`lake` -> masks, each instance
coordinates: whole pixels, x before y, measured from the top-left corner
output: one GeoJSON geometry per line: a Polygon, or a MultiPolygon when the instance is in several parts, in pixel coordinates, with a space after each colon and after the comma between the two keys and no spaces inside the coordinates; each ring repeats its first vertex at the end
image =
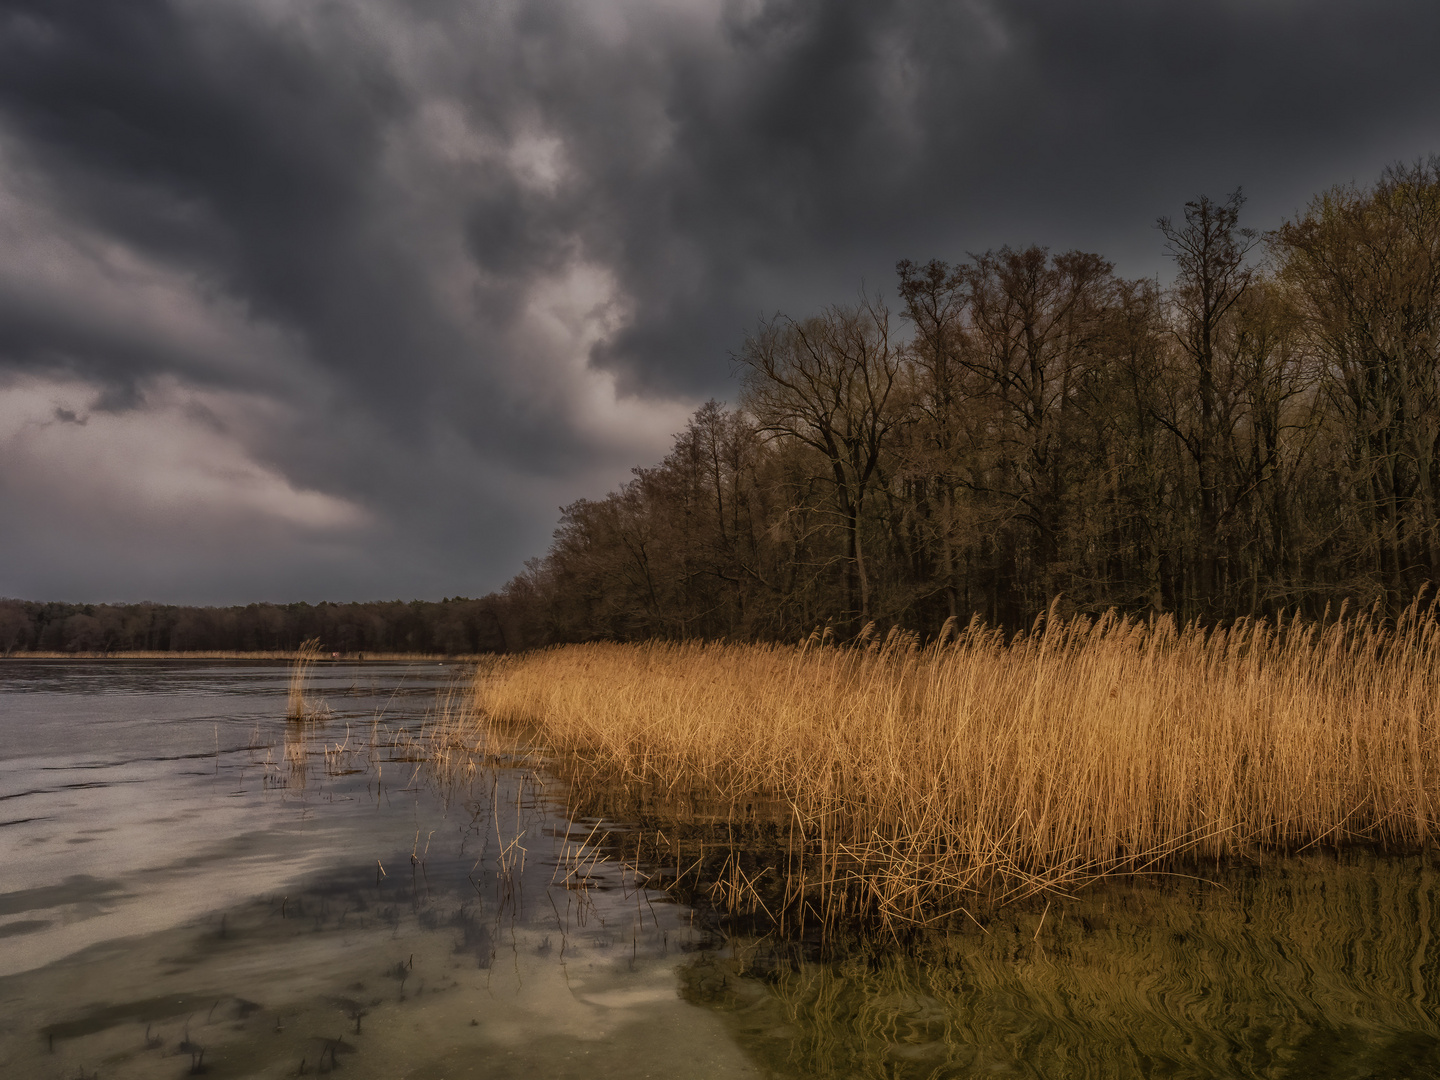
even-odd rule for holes
{"type": "Polygon", "coordinates": [[[567,791],[541,759],[504,746],[434,758],[433,717],[470,672],[458,664],[320,664],[309,693],[326,708],[312,723],[286,722],[286,667],[232,662],[8,660],[0,669],[0,1069],[16,1077],[281,1077],[337,1073],[357,1077],[1143,1077],[1351,1077],[1440,1075],[1440,982],[1435,871],[1424,858],[1314,852],[1140,880],[1127,878],[989,913],[900,941],[787,941],[722,917],[693,889],[678,903],[625,857],[628,822],[572,815],[567,791]]]}

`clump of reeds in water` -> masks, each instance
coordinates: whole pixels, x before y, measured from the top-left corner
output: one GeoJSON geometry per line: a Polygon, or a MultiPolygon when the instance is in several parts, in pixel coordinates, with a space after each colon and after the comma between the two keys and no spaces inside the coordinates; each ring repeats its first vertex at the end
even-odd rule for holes
{"type": "Polygon", "coordinates": [[[648,799],[652,812],[683,803],[730,830],[765,810],[775,848],[771,890],[762,899],[755,863],[726,862],[721,895],[830,922],[858,914],[892,925],[923,923],[1018,896],[1080,884],[1106,874],[1167,869],[1188,861],[1359,841],[1409,849],[1429,843],[1436,831],[1435,785],[1440,779],[1440,627],[1433,609],[1413,608],[1393,623],[1375,613],[1328,622],[1244,620],[1226,629],[1179,628],[1169,619],[1053,619],[1012,640],[976,622],[923,648],[903,633],[857,647],[825,647],[817,635],[801,645],[661,644],[568,646],[512,658],[477,681],[476,701],[489,723],[524,726],[556,755],[576,792],[620,784],[648,799]]]}
{"type": "Polygon", "coordinates": [[[453,686],[436,694],[434,707],[428,710],[418,728],[380,731],[378,725],[371,735],[371,755],[383,750],[383,761],[424,765],[428,776],[445,789],[460,786],[476,778],[482,769],[502,764],[513,766],[530,764],[526,753],[512,746],[500,746],[493,743],[487,730],[476,726],[468,695],[459,687],[453,686]]]}
{"type": "Polygon", "coordinates": [[[329,713],[328,707],[323,699],[310,697],[308,693],[310,675],[321,654],[319,638],[310,638],[300,644],[293,657],[289,684],[286,717],[292,721],[304,721],[317,719],[329,713]]]}

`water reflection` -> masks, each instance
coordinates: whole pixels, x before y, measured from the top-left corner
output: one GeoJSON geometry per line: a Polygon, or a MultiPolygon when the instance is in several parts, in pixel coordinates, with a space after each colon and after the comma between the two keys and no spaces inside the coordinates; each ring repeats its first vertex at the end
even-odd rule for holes
{"type": "MultiPolygon", "coordinates": [[[[286,722],[284,667],[144,664],[0,665],[0,1060],[7,1075],[41,1078],[346,1075],[358,1077],[569,1076],[973,1077],[1335,1077],[1440,1075],[1435,870],[1421,859],[1306,856],[1212,873],[1213,881],[1117,882],[927,935],[836,949],[822,961],[814,941],[748,935],[703,905],[722,896],[700,870],[742,865],[718,840],[746,831],[704,805],[627,807],[625,792],[569,791],[535,761],[446,723],[445,692],[462,673],[436,665],[321,665],[313,688],[331,710],[319,723],[286,722]],[[676,903],[644,882],[662,882],[701,906],[676,903]]],[[[745,873],[779,834],[756,808],[745,873]]]]}
{"type": "Polygon", "coordinates": [[[1361,853],[1342,857],[1304,856],[1215,875],[1215,882],[1111,883],[1074,898],[1004,912],[982,927],[957,928],[906,943],[853,948],[841,959],[819,963],[801,945],[737,937],[723,953],[706,954],[686,969],[686,995],[719,1011],[755,1057],[778,1074],[829,1077],[1072,1076],[1097,1077],[1347,1077],[1440,1075],[1440,972],[1436,944],[1436,873],[1425,861],[1361,853]]]}
{"type": "Polygon", "coordinates": [[[96,695],[94,671],[79,667],[81,691],[69,697],[53,665],[27,681],[19,667],[0,668],[1,806],[18,807],[3,830],[10,859],[0,890],[0,1056],[10,1075],[47,1077],[282,1076],[329,1074],[423,1077],[634,1074],[636,1061],[684,1060],[696,1075],[745,1076],[754,1072],[717,1020],[679,997],[676,969],[700,939],[685,910],[635,887],[634,875],[585,843],[595,823],[571,824],[560,813],[552,783],[526,759],[457,744],[442,724],[446,671],[395,666],[387,673],[322,669],[314,691],[330,693],[331,714],[321,723],[286,723],[284,669],[218,667],[212,677],[181,669],[196,715],[186,719],[161,673],[115,670],[126,694],[96,695]]]}

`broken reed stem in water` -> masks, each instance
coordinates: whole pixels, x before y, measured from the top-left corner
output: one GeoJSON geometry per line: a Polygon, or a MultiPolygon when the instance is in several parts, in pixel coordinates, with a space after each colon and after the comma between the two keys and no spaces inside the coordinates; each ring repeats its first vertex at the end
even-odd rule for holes
{"type": "Polygon", "coordinates": [[[476,704],[487,723],[531,727],[576,785],[636,784],[661,804],[669,796],[728,806],[733,820],[771,799],[791,821],[780,849],[804,852],[803,880],[785,884],[783,903],[821,916],[867,914],[889,925],[922,923],[990,901],[1077,885],[1106,874],[1172,868],[1187,860],[1360,841],[1413,849],[1436,835],[1437,711],[1440,707],[1440,626],[1433,606],[1388,622],[1376,613],[1322,624],[1248,619],[1224,629],[1177,628],[1168,617],[1142,622],[1114,616],[1049,621],[1011,640],[977,622],[924,648],[903,632],[867,646],[825,647],[817,635],[799,646],[671,643],[568,645],[507,659],[476,681],[476,704]]]}
{"type": "Polygon", "coordinates": [[[288,689],[288,696],[286,716],[288,720],[299,721],[309,719],[319,706],[314,702],[307,698],[306,693],[310,673],[321,654],[319,638],[311,638],[301,643],[294,655],[288,689]]]}

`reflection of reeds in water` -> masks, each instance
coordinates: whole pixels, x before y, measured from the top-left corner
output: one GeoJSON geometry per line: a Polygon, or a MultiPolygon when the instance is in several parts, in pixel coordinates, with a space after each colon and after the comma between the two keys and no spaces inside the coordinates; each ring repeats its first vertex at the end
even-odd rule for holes
{"type": "Polygon", "coordinates": [[[286,726],[284,736],[284,758],[289,771],[285,786],[290,789],[303,790],[308,786],[309,770],[310,733],[309,725],[303,722],[288,722],[286,726]]]}
{"type": "Polygon", "coordinates": [[[785,1074],[821,1077],[914,1077],[986,1075],[1117,1077],[1335,1077],[1440,1075],[1440,928],[1435,873],[1419,861],[1361,855],[1340,858],[1305,856],[1224,878],[1225,889],[1195,883],[1162,887],[1110,883],[1076,900],[1012,908],[985,927],[912,938],[907,949],[867,947],[834,962],[814,963],[795,945],[759,940],[706,956],[683,972],[686,997],[721,1008],[751,1050],[785,1074]]]}
{"type": "Polygon", "coordinates": [[[310,727],[330,714],[325,700],[309,695],[309,680],[312,670],[320,655],[319,638],[312,638],[303,642],[294,654],[288,688],[284,745],[284,757],[289,771],[284,786],[296,790],[307,789],[309,777],[310,727]]]}
{"type": "MultiPolygon", "coordinates": [[[[1394,625],[1372,616],[1317,625],[1250,621],[1208,632],[1114,618],[1059,620],[1009,643],[977,623],[924,649],[902,635],[864,647],[673,644],[571,646],[514,658],[477,680],[477,702],[494,724],[527,726],[553,751],[577,792],[626,784],[665,829],[663,801],[697,801],[732,831],[768,806],[785,886],[768,901],[833,920],[861,911],[893,925],[925,921],[978,903],[1077,884],[1100,875],[1170,866],[1177,860],[1362,840],[1411,847],[1433,838],[1436,809],[1430,793],[1440,778],[1436,708],[1440,687],[1440,626],[1432,612],[1412,610],[1394,625]]],[[[764,899],[754,875],[764,868],[737,859],[725,868],[735,898],[764,899]]]]}

